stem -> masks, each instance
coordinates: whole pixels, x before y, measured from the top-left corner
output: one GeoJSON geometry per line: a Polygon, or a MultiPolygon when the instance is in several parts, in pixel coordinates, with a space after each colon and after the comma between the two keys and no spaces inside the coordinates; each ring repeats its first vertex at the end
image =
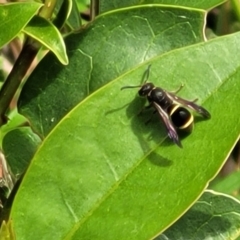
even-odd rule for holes
{"type": "Polygon", "coordinates": [[[57,0],[47,0],[44,2],[44,6],[41,9],[39,13],[39,16],[44,18],[48,20],[51,18],[56,5],[57,0]]]}
{"type": "Polygon", "coordinates": [[[91,0],[90,7],[90,13],[91,21],[95,19],[95,18],[99,13],[99,0],[91,0]]]}
{"type": "Polygon", "coordinates": [[[13,68],[2,86],[1,90],[0,91],[0,126],[1,126],[6,123],[6,111],[7,111],[12,100],[22,80],[29,68],[38,51],[38,50],[31,45],[27,39],[26,41],[21,51],[21,52],[14,65],[13,68]]]}
{"type": "Polygon", "coordinates": [[[230,5],[228,4],[231,2],[226,2],[220,6],[220,11],[218,15],[218,18],[216,30],[216,35],[220,36],[229,33],[229,9],[230,5]]]}
{"type": "Polygon", "coordinates": [[[239,0],[231,0],[232,6],[233,9],[238,19],[239,22],[240,19],[240,5],[239,0]]]}

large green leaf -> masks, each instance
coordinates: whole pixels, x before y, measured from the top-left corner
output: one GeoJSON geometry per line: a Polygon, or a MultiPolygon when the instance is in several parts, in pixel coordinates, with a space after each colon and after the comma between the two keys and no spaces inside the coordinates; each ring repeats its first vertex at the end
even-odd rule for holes
{"type": "Polygon", "coordinates": [[[42,5],[38,3],[34,2],[27,2],[23,3],[12,3],[8,4],[0,5],[0,17],[1,21],[0,28],[1,35],[0,42],[0,48],[9,42],[19,34],[19,33],[26,25],[36,13],[42,5]]]}
{"type": "Polygon", "coordinates": [[[207,10],[223,3],[227,1],[225,0],[205,0],[199,1],[179,0],[117,0],[113,1],[104,0],[100,1],[100,13],[120,8],[138,5],[147,4],[163,4],[176,6],[180,6],[189,7],[207,10]]]}
{"type": "Polygon", "coordinates": [[[19,111],[29,119],[35,130],[43,136],[46,136],[65,114],[90,93],[129,70],[153,57],[168,51],[198,42],[203,41],[203,29],[205,12],[199,11],[158,6],[144,6],[122,10],[103,15],[97,19],[79,34],[70,36],[66,42],[70,62],[68,66],[64,68],[51,54],[46,57],[37,68],[28,80],[22,91],[19,101],[19,111]]]}
{"type": "Polygon", "coordinates": [[[166,53],[120,76],[86,98],[64,118],[48,136],[35,156],[18,192],[13,205],[11,214],[17,239],[116,239],[148,239],[163,231],[183,214],[199,196],[222,165],[240,132],[239,108],[240,94],[235,94],[240,91],[240,33],[215,39],[208,42],[194,45],[166,53]],[[142,75],[150,62],[152,66],[150,80],[168,90],[174,90],[181,84],[186,84],[180,95],[189,99],[199,98],[201,104],[209,110],[212,115],[212,120],[200,122],[199,117],[193,133],[182,140],[184,148],[180,149],[169,140],[161,123],[157,118],[146,126],[143,121],[149,118],[148,114],[141,116],[137,115],[143,103],[136,95],[136,91],[132,89],[120,91],[121,86],[139,84],[142,75]]]}
{"type": "Polygon", "coordinates": [[[201,197],[186,214],[171,227],[161,235],[155,239],[157,240],[176,239],[237,239],[237,236],[239,236],[240,220],[240,202],[232,197],[226,195],[211,191],[206,191],[201,197]]]}

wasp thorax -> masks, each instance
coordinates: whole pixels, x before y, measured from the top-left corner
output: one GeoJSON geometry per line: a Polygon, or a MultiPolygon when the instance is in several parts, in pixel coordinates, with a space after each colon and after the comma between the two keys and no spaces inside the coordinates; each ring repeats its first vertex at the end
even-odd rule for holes
{"type": "Polygon", "coordinates": [[[164,90],[160,88],[156,87],[151,91],[151,92],[148,97],[148,99],[151,103],[153,101],[158,103],[162,108],[166,110],[173,104],[173,100],[170,98],[168,96],[164,90]]]}
{"type": "Polygon", "coordinates": [[[154,88],[154,84],[152,83],[145,83],[138,92],[140,97],[141,95],[142,97],[147,96],[150,91],[154,88]]]}

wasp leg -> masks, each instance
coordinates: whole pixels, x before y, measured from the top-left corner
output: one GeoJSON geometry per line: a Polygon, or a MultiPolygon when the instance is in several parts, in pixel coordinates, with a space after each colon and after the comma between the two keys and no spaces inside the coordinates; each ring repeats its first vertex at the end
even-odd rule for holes
{"type": "Polygon", "coordinates": [[[178,87],[179,88],[174,91],[170,91],[170,93],[175,94],[176,94],[181,91],[181,90],[184,86],[184,84],[182,84],[178,87]]]}
{"type": "Polygon", "coordinates": [[[151,122],[153,115],[153,114],[157,113],[157,111],[153,111],[150,118],[145,122],[145,125],[149,124],[151,122]]]}
{"type": "Polygon", "coordinates": [[[142,108],[141,109],[137,115],[140,115],[145,109],[149,109],[153,106],[151,105],[147,105],[149,106],[145,106],[142,108]]]}

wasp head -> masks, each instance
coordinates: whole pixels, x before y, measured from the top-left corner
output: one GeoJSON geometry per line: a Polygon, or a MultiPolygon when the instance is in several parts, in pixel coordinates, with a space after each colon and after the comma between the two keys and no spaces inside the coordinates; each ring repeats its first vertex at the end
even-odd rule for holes
{"type": "Polygon", "coordinates": [[[146,83],[143,85],[142,86],[138,92],[139,94],[139,96],[144,97],[145,97],[153,90],[154,86],[154,84],[150,82],[148,83],[146,83]]]}

